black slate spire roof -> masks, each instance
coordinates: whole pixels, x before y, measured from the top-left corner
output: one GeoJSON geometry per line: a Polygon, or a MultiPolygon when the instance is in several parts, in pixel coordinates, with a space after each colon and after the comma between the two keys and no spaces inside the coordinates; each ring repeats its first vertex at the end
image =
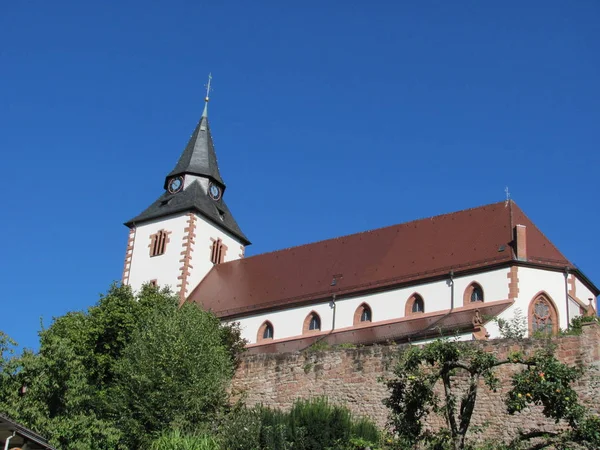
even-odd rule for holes
{"type": "Polygon", "coordinates": [[[130,228],[139,223],[184,212],[196,212],[205,218],[232,235],[245,245],[249,245],[251,243],[241,230],[223,199],[225,185],[220,174],[209,125],[207,111],[208,99],[207,95],[203,113],[196,127],[175,168],[167,175],[164,186],[165,192],[152,204],[146,210],[124,224],[130,228]],[[169,181],[172,177],[188,174],[205,178],[220,185],[222,190],[219,200],[213,200],[204,189],[198,180],[196,180],[179,192],[172,194],[167,189],[169,181]]]}
{"type": "Polygon", "coordinates": [[[202,187],[198,181],[194,181],[190,186],[178,193],[172,194],[167,191],[162,195],[151,205],[139,215],[124,224],[131,228],[139,223],[183,212],[196,212],[216,225],[240,240],[245,246],[251,243],[244,234],[233,217],[229,209],[222,198],[217,201],[212,200],[204,191],[202,187]]]}
{"type": "Polygon", "coordinates": [[[207,177],[225,187],[219,171],[215,150],[208,120],[207,107],[208,103],[206,103],[203,113],[187,145],[181,155],[175,167],[167,176],[165,180],[165,189],[167,188],[168,180],[177,175],[189,174],[207,177]]]}

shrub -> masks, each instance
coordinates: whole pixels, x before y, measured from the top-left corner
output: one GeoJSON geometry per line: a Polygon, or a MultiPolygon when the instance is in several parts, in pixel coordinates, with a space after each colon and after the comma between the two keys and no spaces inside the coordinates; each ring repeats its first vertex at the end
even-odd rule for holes
{"type": "Polygon", "coordinates": [[[221,448],[213,437],[206,435],[184,434],[178,429],[162,434],[151,443],[150,450],[221,450],[221,448]]]}

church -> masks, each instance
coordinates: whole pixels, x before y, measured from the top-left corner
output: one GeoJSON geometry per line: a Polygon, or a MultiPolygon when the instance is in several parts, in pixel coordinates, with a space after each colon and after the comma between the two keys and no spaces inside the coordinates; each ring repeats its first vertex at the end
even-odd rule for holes
{"type": "Polygon", "coordinates": [[[516,204],[510,200],[245,258],[245,248],[251,244],[225,203],[226,185],[220,173],[208,119],[208,95],[201,117],[173,170],[166,175],[161,196],[142,212],[125,223],[129,231],[122,282],[137,291],[145,283],[169,287],[178,294],[181,302],[193,302],[214,313],[224,322],[238,322],[251,353],[272,353],[301,350],[320,341],[330,344],[368,344],[386,342],[421,342],[443,335],[457,336],[461,340],[497,338],[501,335],[495,318],[510,319],[520,312],[527,322],[528,332],[555,332],[566,327],[575,316],[595,314],[595,299],[600,290],[556,248],[516,204]]]}

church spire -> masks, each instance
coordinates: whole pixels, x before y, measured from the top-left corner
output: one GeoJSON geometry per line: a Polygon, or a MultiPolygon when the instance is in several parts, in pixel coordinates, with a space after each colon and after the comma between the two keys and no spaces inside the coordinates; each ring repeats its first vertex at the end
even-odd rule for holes
{"type": "Polygon", "coordinates": [[[149,207],[140,214],[125,224],[131,227],[140,223],[161,218],[188,211],[196,212],[233,237],[241,244],[246,245],[250,243],[239,227],[225,203],[223,196],[226,187],[220,173],[208,119],[208,105],[211,89],[212,75],[209,74],[203,112],[195,128],[174,169],[166,176],[164,186],[165,192],[149,207]]]}
{"type": "Polygon", "coordinates": [[[206,118],[208,117],[208,105],[211,87],[212,74],[210,73],[209,72],[208,78],[208,82],[206,86],[207,88],[205,99],[205,103],[203,112],[201,117],[206,118]]]}
{"type": "Polygon", "coordinates": [[[208,120],[208,105],[211,88],[212,75],[209,73],[204,109],[202,115],[187,145],[181,155],[175,167],[167,176],[165,180],[165,190],[169,181],[172,177],[187,174],[208,178],[222,186],[223,191],[225,188],[225,184],[221,177],[219,169],[215,150],[208,120]]]}

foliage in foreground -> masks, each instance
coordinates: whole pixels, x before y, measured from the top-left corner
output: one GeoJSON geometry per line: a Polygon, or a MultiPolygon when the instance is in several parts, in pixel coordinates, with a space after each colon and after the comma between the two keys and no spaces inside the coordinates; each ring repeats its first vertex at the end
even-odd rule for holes
{"type": "Polygon", "coordinates": [[[380,439],[380,433],[373,423],[365,419],[354,419],[347,408],[331,404],[323,397],[309,400],[297,400],[289,412],[283,412],[269,408],[257,407],[251,409],[239,407],[230,414],[220,428],[221,441],[224,449],[233,450],[325,450],[327,449],[346,450],[361,449],[367,447],[376,448],[380,439]]]}
{"type": "Polygon", "coordinates": [[[40,348],[38,352],[26,351],[18,357],[8,355],[13,345],[6,337],[0,340],[2,359],[0,363],[0,410],[46,437],[59,448],[66,450],[102,450],[147,448],[147,443],[154,434],[170,428],[192,429],[214,417],[226,403],[225,387],[233,373],[236,357],[233,352],[240,347],[238,331],[233,327],[223,327],[214,316],[189,303],[178,309],[178,299],[170,293],[146,285],[136,297],[128,287],[114,286],[89,311],[70,313],[55,319],[50,328],[40,331],[40,348]]]}
{"type": "Polygon", "coordinates": [[[187,434],[183,433],[179,430],[174,430],[163,433],[151,443],[149,450],[220,450],[221,448],[216,439],[206,434],[187,434]]]}
{"type": "Polygon", "coordinates": [[[390,425],[397,436],[399,448],[408,448],[422,443],[434,449],[451,449],[456,450],[468,448],[466,437],[469,430],[481,380],[487,388],[496,391],[500,382],[495,372],[499,366],[511,364],[524,368],[511,379],[512,387],[505,401],[508,414],[520,413],[528,404],[541,406],[546,417],[566,422],[569,430],[559,433],[540,433],[534,430],[524,431],[510,444],[510,448],[564,448],[570,442],[577,442],[591,449],[600,448],[600,420],[590,414],[578,401],[577,394],[571,384],[580,377],[583,371],[580,367],[570,367],[557,360],[550,349],[541,350],[530,357],[516,351],[503,360],[472,345],[441,339],[421,347],[409,347],[403,354],[394,371],[395,378],[386,382],[391,394],[384,402],[390,410],[390,425]],[[429,414],[439,414],[445,419],[446,427],[434,433],[424,428],[424,422],[429,414]],[[437,384],[441,391],[434,389],[437,384]]]}

